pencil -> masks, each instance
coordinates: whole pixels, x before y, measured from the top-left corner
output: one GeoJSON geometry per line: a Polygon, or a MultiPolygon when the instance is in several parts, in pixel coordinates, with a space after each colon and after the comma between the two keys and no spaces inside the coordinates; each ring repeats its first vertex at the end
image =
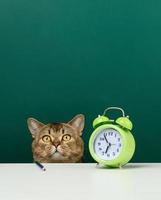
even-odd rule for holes
{"type": "Polygon", "coordinates": [[[37,161],[35,161],[35,163],[38,167],[44,171],[46,171],[45,167],[40,163],[37,161]]]}

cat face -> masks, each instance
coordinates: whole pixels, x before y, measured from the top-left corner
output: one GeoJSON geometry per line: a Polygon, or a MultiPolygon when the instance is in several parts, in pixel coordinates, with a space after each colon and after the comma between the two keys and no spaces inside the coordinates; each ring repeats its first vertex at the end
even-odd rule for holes
{"type": "Polygon", "coordinates": [[[84,148],[84,144],[82,139],[81,137],[84,126],[84,116],[82,115],[77,115],[77,116],[73,118],[70,122],[66,123],[56,123],[48,124],[46,125],[40,122],[33,118],[29,118],[27,122],[28,122],[28,126],[33,138],[32,147],[33,157],[35,161],[51,163],[56,163],[61,162],[65,163],[68,162],[72,163],[76,162],[80,162],[83,155],[84,148]]]}

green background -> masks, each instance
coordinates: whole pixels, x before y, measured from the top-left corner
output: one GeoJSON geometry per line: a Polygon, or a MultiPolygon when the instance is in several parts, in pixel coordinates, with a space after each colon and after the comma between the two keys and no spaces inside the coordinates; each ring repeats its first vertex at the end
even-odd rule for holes
{"type": "MultiPolygon", "coordinates": [[[[102,114],[103,110],[109,106],[119,106],[125,109],[126,113],[131,116],[134,126],[134,135],[137,145],[136,152],[132,162],[161,162],[161,130],[160,125],[161,105],[161,1],[159,0],[138,0],[134,1],[124,0],[83,0],[79,1],[71,0],[61,0],[57,1],[49,0],[34,0],[30,1],[26,0],[1,0],[0,3],[0,153],[0,162],[32,162],[31,143],[31,137],[26,125],[26,119],[32,116],[45,123],[56,121],[66,122],[79,113],[85,114],[86,118],[86,125],[83,137],[86,143],[85,154],[86,163],[92,161],[88,151],[88,140],[92,130],[92,121],[98,114],[102,114]]],[[[109,117],[118,117],[119,113],[115,115],[112,113],[109,117]]]]}

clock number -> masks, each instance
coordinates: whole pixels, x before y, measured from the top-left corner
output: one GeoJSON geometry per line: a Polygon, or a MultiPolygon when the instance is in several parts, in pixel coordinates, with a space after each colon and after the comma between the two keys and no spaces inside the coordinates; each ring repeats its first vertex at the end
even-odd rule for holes
{"type": "Polygon", "coordinates": [[[110,154],[107,154],[107,157],[110,157],[110,154]]]}
{"type": "Polygon", "coordinates": [[[111,135],[112,137],[113,133],[114,132],[108,132],[109,137],[111,135]]]}
{"type": "Polygon", "coordinates": [[[117,147],[117,152],[119,152],[119,149],[117,147]]]}
{"type": "Polygon", "coordinates": [[[104,152],[102,152],[102,155],[104,155],[104,152]]]}
{"type": "Polygon", "coordinates": [[[115,152],[113,152],[113,156],[115,156],[115,152]]]}
{"type": "Polygon", "coordinates": [[[99,148],[100,152],[102,149],[103,148],[99,148]]]}
{"type": "Polygon", "coordinates": [[[118,141],[120,141],[120,138],[118,138],[118,141]]]}
{"type": "Polygon", "coordinates": [[[98,142],[98,146],[102,145],[100,144],[102,143],[98,142]]]}
{"type": "Polygon", "coordinates": [[[100,137],[100,141],[105,141],[103,140],[105,139],[100,137]]]}
{"type": "Polygon", "coordinates": [[[121,147],[121,143],[119,143],[119,147],[121,147]]]}

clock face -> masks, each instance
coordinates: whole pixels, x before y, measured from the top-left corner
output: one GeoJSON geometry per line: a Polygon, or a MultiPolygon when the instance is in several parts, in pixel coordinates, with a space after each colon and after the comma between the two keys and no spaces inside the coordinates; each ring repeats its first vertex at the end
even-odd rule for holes
{"type": "Polygon", "coordinates": [[[112,160],[116,158],[120,153],[123,145],[122,138],[119,132],[114,129],[110,128],[108,128],[98,132],[93,145],[94,151],[100,159],[105,160],[112,160]]]}

